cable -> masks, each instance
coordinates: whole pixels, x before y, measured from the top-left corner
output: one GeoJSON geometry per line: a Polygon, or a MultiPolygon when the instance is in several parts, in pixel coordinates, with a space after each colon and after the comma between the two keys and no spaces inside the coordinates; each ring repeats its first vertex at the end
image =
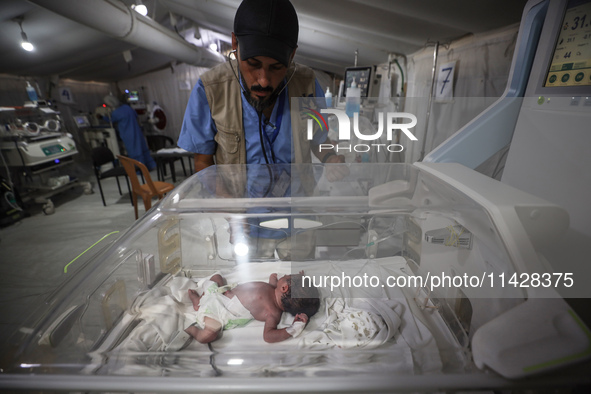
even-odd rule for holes
{"type": "MultiPolygon", "coordinates": [[[[228,53],[227,57],[228,59],[233,73],[238,82],[241,89],[245,94],[249,94],[248,93],[242,85],[239,77],[240,73],[240,71],[239,67],[237,67],[238,71],[238,75],[235,71],[232,63],[232,59],[230,58],[230,54],[234,53],[235,55],[237,52],[237,50],[233,50],[228,53]]],[[[284,84],[283,88],[281,89],[277,95],[278,98],[280,95],[285,89],[295,74],[297,70],[297,64],[294,62],[292,62],[294,69],[291,75],[288,79],[284,84]]]]}
{"type": "Polygon", "coordinates": [[[10,173],[10,169],[1,150],[0,151],[0,158],[2,162],[4,167],[6,168],[6,172],[9,186],[13,189],[14,189],[14,184],[13,186],[12,178],[10,173]]]}
{"type": "MultiPolygon", "coordinates": [[[[261,147],[265,160],[266,164],[271,164],[267,155],[266,150],[266,146],[264,142],[263,133],[262,111],[257,111],[259,122],[258,128],[261,147]]],[[[245,88],[242,85],[240,77],[240,69],[238,65],[237,67],[238,73],[234,68],[232,59],[230,56],[232,53],[237,54],[237,50],[236,49],[229,52],[227,56],[231,69],[242,91],[245,95],[249,94],[245,88]]],[[[295,74],[297,70],[297,64],[294,62],[292,62],[293,66],[293,71],[287,81],[283,83],[283,86],[279,92],[276,96],[278,99],[290,82],[295,74]]],[[[276,160],[272,146],[271,147],[271,154],[272,162],[275,164],[276,160]]]]}
{"type": "MultiPolygon", "coordinates": [[[[259,125],[258,129],[259,133],[261,148],[267,165],[270,164],[268,157],[266,153],[266,147],[264,143],[262,127],[263,127],[262,122],[262,112],[258,111],[257,112],[257,113],[259,121],[259,125]]],[[[273,162],[275,161],[274,158],[274,154],[273,157],[273,162]]],[[[273,155],[273,152],[271,148],[271,152],[273,155]]]]}

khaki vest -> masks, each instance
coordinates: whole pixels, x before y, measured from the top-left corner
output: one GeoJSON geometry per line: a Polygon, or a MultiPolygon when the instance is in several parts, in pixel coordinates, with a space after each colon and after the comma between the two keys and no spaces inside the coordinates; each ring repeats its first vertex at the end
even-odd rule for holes
{"type": "MultiPolygon", "coordinates": [[[[215,157],[218,180],[218,194],[242,197],[245,190],[246,168],[246,147],[243,123],[241,89],[237,79],[237,63],[233,61],[233,70],[228,62],[214,68],[201,75],[212,118],[216,124],[217,132],[215,139],[217,146],[215,157]],[[241,166],[224,166],[224,164],[241,164],[241,166]]],[[[306,137],[305,121],[301,118],[299,107],[301,100],[294,100],[291,104],[291,122],[293,150],[293,164],[311,163],[310,143],[306,137]]],[[[309,97],[315,97],[315,76],[313,70],[305,66],[297,64],[295,73],[287,85],[290,98],[309,97]]],[[[313,177],[308,175],[302,177],[308,179],[304,184],[306,190],[311,190],[313,177]]],[[[287,78],[293,74],[294,65],[287,70],[287,78]]],[[[310,172],[309,167],[301,171],[310,172]]]]}
{"type": "MultiPolygon", "coordinates": [[[[245,134],[243,124],[241,89],[237,79],[237,64],[233,62],[234,71],[232,70],[229,61],[201,75],[206,95],[214,122],[218,131],[214,139],[218,144],[215,156],[216,164],[246,164],[246,153],[245,134]]],[[[300,113],[297,100],[291,104],[292,114],[292,139],[294,155],[293,163],[311,163],[310,146],[304,127],[305,123],[300,121],[300,116],[294,116],[294,113],[300,113]]],[[[301,97],[315,97],[315,76],[313,70],[305,66],[297,64],[295,73],[287,85],[290,98],[301,97]]],[[[293,72],[293,66],[287,70],[287,79],[293,72]]]]}

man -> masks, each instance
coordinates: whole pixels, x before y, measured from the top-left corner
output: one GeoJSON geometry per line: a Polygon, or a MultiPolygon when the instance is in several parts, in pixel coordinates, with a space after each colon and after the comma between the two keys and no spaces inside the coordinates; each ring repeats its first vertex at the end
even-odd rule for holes
{"type": "MultiPolygon", "coordinates": [[[[265,195],[277,197],[298,194],[299,190],[308,190],[314,175],[306,168],[293,175],[288,164],[311,163],[313,153],[322,163],[345,163],[344,157],[326,149],[320,150],[318,145],[327,142],[327,131],[315,133],[310,142],[302,122],[292,128],[300,119],[300,113],[291,114],[291,106],[300,104],[298,100],[291,102],[290,98],[305,98],[324,97],[323,91],[310,68],[293,62],[297,47],[299,28],[297,13],[289,0],[243,0],[236,12],[232,37],[232,48],[236,59],[218,66],[203,74],[191,93],[177,145],[195,154],[195,168],[197,172],[215,164],[283,164],[275,174],[269,174],[269,183],[265,195]]],[[[290,230],[280,231],[261,228],[255,218],[241,225],[243,232],[251,241],[250,257],[271,258],[277,248],[280,258],[289,259],[297,250],[297,256],[306,257],[314,252],[309,233],[292,238],[290,230]]],[[[265,168],[246,171],[244,166],[228,168],[217,168],[216,195],[238,197],[249,195],[256,180],[271,170],[265,168]]],[[[325,173],[329,182],[345,176],[348,169],[334,167],[325,173]]],[[[232,230],[233,240],[240,235],[232,230]]]]}
{"type": "Polygon", "coordinates": [[[156,164],[150,153],[145,137],[138,122],[136,112],[127,104],[122,103],[114,96],[108,95],[103,98],[104,103],[112,109],[110,116],[110,120],[116,125],[120,137],[124,144],[127,156],[143,163],[150,170],[156,169],[156,164]]]}
{"type": "Polygon", "coordinates": [[[318,145],[326,141],[326,133],[316,133],[312,141],[307,140],[305,130],[292,130],[290,97],[323,97],[323,92],[310,68],[292,62],[297,48],[299,29],[297,14],[289,0],[244,0],[236,12],[232,37],[232,47],[237,59],[221,65],[203,74],[193,90],[188,103],[179,139],[178,146],[195,153],[195,170],[199,171],[214,164],[310,163],[312,152],[322,163],[344,163],[344,156],[326,150],[319,151],[318,145]]]}

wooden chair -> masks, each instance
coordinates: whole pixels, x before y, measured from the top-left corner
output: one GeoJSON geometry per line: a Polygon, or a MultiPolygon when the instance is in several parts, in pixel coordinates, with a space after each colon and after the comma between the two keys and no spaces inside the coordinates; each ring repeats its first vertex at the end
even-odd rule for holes
{"type": "Polygon", "coordinates": [[[147,168],[144,164],[128,157],[119,155],[118,158],[125,169],[132,186],[132,194],[136,221],[138,217],[137,197],[140,196],[143,200],[144,206],[146,211],[150,210],[152,203],[152,198],[157,197],[161,200],[164,196],[164,194],[174,189],[174,185],[166,182],[157,181],[153,181],[147,168]],[[145,184],[140,184],[137,174],[137,169],[139,169],[145,180],[145,184]]]}
{"type": "Polygon", "coordinates": [[[98,184],[102,200],[104,206],[106,206],[103,190],[101,184],[101,180],[113,177],[116,178],[120,196],[122,193],[119,178],[121,176],[125,178],[128,190],[130,194],[130,201],[133,203],[130,187],[127,174],[124,168],[119,165],[110,149],[104,146],[100,146],[92,149],[91,154],[95,176],[98,184]],[[113,168],[103,171],[100,168],[107,163],[112,163],[113,168]]]}

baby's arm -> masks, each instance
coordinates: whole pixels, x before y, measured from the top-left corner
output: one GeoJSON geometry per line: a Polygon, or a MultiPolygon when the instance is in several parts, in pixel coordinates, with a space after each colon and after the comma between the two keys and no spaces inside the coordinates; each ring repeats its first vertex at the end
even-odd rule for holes
{"type": "Polygon", "coordinates": [[[266,320],[265,323],[263,335],[264,342],[273,343],[280,342],[293,337],[297,337],[304,329],[308,321],[308,315],[301,313],[296,315],[291,326],[281,329],[276,329],[279,321],[272,317],[266,320]]]}
{"type": "Polygon", "coordinates": [[[280,314],[278,319],[277,316],[269,316],[265,321],[263,336],[264,341],[268,343],[274,343],[283,341],[292,337],[288,332],[286,328],[281,329],[277,329],[277,325],[280,323],[280,314]]]}

